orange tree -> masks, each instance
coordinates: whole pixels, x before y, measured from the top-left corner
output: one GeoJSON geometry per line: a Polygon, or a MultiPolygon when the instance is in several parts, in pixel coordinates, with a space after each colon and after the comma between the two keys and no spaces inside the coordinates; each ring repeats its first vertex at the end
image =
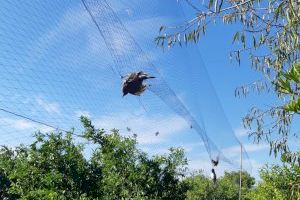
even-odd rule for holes
{"type": "Polygon", "coordinates": [[[132,137],[122,137],[117,130],[112,130],[110,134],[101,129],[95,129],[88,118],[81,118],[85,129],[82,135],[82,143],[78,143],[78,140],[73,139],[72,132],[66,134],[54,132],[48,134],[36,133],[35,140],[30,146],[20,146],[12,149],[7,147],[0,148],[0,199],[7,199],[117,199],[184,199],[189,186],[180,180],[185,176],[186,165],[187,163],[182,149],[171,149],[169,154],[151,157],[137,148],[136,138],[132,137]],[[93,151],[87,154],[85,150],[86,142],[93,143],[93,151]]]}

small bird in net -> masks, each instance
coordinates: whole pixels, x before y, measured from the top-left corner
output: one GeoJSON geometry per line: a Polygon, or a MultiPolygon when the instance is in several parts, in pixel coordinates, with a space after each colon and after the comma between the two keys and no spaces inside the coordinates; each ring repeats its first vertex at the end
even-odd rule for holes
{"type": "Polygon", "coordinates": [[[212,179],[214,183],[216,183],[217,177],[214,169],[212,169],[211,172],[212,172],[211,175],[211,179],[212,179]]]}
{"type": "Polygon", "coordinates": [[[144,80],[155,78],[154,76],[150,76],[144,72],[142,71],[138,71],[140,72],[133,72],[123,77],[122,76],[123,81],[122,88],[123,96],[127,95],[128,93],[134,95],[138,96],[146,90],[147,86],[148,85],[143,84],[144,80]]]}
{"type": "Polygon", "coordinates": [[[218,157],[214,160],[215,159],[211,159],[212,164],[214,167],[218,165],[219,163],[219,156],[216,156],[218,157]]]}

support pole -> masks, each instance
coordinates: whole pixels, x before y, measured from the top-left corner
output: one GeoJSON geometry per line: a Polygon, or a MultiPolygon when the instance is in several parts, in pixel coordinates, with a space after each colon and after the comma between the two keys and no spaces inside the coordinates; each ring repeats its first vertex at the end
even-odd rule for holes
{"type": "Polygon", "coordinates": [[[243,199],[242,198],[242,169],[243,171],[242,164],[242,145],[240,142],[240,181],[239,196],[239,200],[243,199]]]}

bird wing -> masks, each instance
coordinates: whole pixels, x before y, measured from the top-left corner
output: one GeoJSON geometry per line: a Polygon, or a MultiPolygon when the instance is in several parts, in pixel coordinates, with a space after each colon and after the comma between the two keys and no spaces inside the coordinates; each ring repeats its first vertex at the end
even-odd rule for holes
{"type": "Polygon", "coordinates": [[[131,73],[131,75],[130,73],[126,79],[127,82],[131,82],[137,78],[137,73],[131,73]]]}
{"type": "Polygon", "coordinates": [[[146,86],[144,85],[142,85],[137,91],[132,94],[139,96],[146,90],[146,86]]]}

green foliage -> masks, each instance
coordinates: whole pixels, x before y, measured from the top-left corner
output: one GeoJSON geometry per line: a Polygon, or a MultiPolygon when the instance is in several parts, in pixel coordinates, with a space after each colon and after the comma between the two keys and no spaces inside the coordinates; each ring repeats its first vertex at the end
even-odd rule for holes
{"type": "MultiPolygon", "coordinates": [[[[239,188],[240,172],[225,172],[224,176],[220,177],[217,182],[217,184],[213,184],[213,182],[206,177],[200,172],[190,177],[188,177],[185,181],[190,185],[191,189],[187,193],[187,199],[192,200],[212,200],[216,199],[233,200],[239,199],[239,188]]],[[[248,173],[244,172],[242,174],[242,199],[249,200],[249,195],[251,190],[254,185],[255,181],[253,177],[251,177],[248,173]]]]}
{"type": "Polygon", "coordinates": [[[194,176],[189,177],[185,180],[191,188],[187,193],[187,199],[190,200],[198,199],[199,200],[208,200],[213,199],[217,196],[216,193],[216,188],[212,181],[210,180],[206,177],[200,172],[197,173],[193,175],[194,176]]]}
{"type": "Polygon", "coordinates": [[[262,180],[257,186],[250,194],[251,199],[264,200],[268,199],[281,200],[295,200],[300,199],[300,166],[296,164],[289,165],[291,164],[284,163],[283,166],[276,165],[270,166],[266,166],[261,169],[260,175],[262,180]]]}
{"type": "Polygon", "coordinates": [[[82,140],[93,144],[93,150],[88,160],[84,152],[86,146],[82,143],[76,143],[72,136],[72,131],[66,134],[53,132],[48,134],[38,133],[35,136],[35,140],[29,147],[21,146],[11,149],[3,146],[0,150],[0,193],[1,199],[80,199],[84,200],[93,199],[185,199],[185,194],[188,189],[188,185],[181,181],[185,174],[187,161],[184,156],[183,149],[170,149],[170,153],[166,155],[157,156],[150,158],[144,153],[139,150],[135,138],[121,136],[117,130],[112,130],[110,134],[101,129],[96,129],[87,118],[81,118],[84,127],[84,131],[82,135],[82,140]]]}
{"type": "Polygon", "coordinates": [[[251,108],[248,114],[244,117],[243,122],[245,127],[251,130],[250,135],[258,142],[264,140],[270,143],[271,153],[283,155],[291,152],[288,143],[290,132],[290,127],[293,120],[293,116],[300,114],[300,46],[300,5],[299,1],[291,0],[247,0],[243,1],[237,0],[209,0],[198,3],[189,0],[185,0],[197,13],[195,17],[189,20],[185,23],[176,27],[163,26],[160,30],[160,34],[156,39],[157,45],[171,47],[176,44],[198,42],[201,36],[198,34],[204,34],[208,24],[217,23],[221,21],[225,24],[238,24],[236,33],[233,36],[233,43],[237,46],[237,50],[230,51],[230,58],[234,58],[240,65],[242,54],[249,56],[253,69],[262,74],[262,79],[246,85],[237,88],[235,92],[236,96],[243,97],[247,96],[250,91],[263,92],[272,92],[277,95],[279,101],[266,108],[261,109],[256,107],[251,108]]]}
{"type": "MultiPolygon", "coordinates": [[[[77,199],[81,200],[100,199],[129,199],[144,200],[149,199],[153,200],[210,199],[236,199],[239,191],[239,172],[226,173],[219,179],[217,186],[200,172],[191,176],[187,176],[187,162],[183,149],[171,148],[169,154],[155,156],[151,157],[137,148],[137,142],[135,137],[122,137],[117,130],[111,130],[110,134],[101,129],[96,129],[88,118],[81,118],[84,129],[81,138],[73,139],[74,132],[65,133],[55,132],[44,134],[39,132],[35,134],[35,141],[29,146],[19,146],[14,148],[0,147],[0,198],[9,200],[20,199],[40,200],[41,199],[58,200],[77,199]],[[93,150],[87,154],[88,148],[87,144],[92,145],[93,150]]],[[[243,172],[243,195],[245,200],[254,183],[254,179],[247,174],[243,172]]]]}
{"type": "Polygon", "coordinates": [[[300,80],[300,62],[298,63],[294,63],[291,68],[291,69],[285,72],[280,73],[279,78],[278,78],[276,83],[277,89],[281,94],[286,94],[291,96],[290,102],[285,105],[284,106],[284,110],[289,111],[287,112],[292,112],[300,114],[300,90],[299,86],[300,80]]]}

